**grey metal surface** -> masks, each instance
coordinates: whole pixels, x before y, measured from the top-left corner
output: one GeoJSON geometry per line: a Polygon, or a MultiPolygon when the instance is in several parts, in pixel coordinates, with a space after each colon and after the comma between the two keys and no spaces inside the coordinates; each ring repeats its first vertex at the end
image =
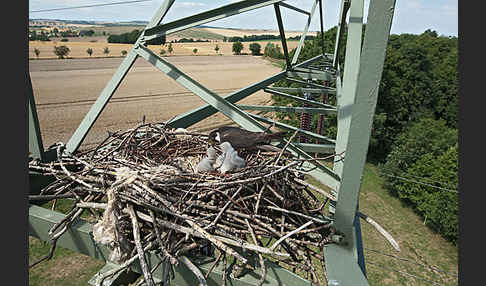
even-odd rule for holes
{"type": "Polygon", "coordinates": [[[30,76],[29,74],[27,77],[27,87],[29,124],[29,128],[28,132],[29,136],[29,157],[35,158],[39,159],[43,161],[44,159],[44,149],[42,141],[38,118],[36,108],[30,76]]]}

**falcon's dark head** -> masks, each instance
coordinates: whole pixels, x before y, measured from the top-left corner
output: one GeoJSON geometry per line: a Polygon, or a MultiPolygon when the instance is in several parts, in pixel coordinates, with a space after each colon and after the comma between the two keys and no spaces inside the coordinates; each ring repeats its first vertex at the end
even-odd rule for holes
{"type": "Polygon", "coordinates": [[[215,130],[211,132],[210,131],[208,140],[210,145],[213,146],[216,144],[219,144],[220,138],[218,130],[215,130]]]}

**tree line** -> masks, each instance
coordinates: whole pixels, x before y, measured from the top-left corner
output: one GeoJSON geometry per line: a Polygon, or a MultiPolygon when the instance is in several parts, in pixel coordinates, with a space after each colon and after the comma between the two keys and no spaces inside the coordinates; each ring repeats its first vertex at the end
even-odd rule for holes
{"type": "MultiPolygon", "coordinates": [[[[388,43],[368,152],[368,158],[377,163],[385,183],[385,187],[393,194],[409,205],[424,218],[424,223],[454,243],[457,243],[458,187],[458,77],[457,69],[458,59],[458,37],[439,36],[435,31],[427,30],[418,35],[410,34],[390,35],[388,43]]],[[[334,27],[310,41],[306,41],[298,58],[299,63],[322,53],[322,37],[324,37],[325,53],[333,53],[337,27],[334,27]]],[[[326,115],[323,135],[335,138],[337,119],[335,115],[326,115]]],[[[277,113],[278,120],[299,128],[299,114],[277,113]]],[[[302,104],[287,98],[272,96],[275,105],[285,105],[302,106],[302,104]]],[[[344,62],[347,31],[344,31],[339,58],[341,69],[344,62]]],[[[299,84],[284,80],[276,82],[275,86],[302,87],[299,84]]],[[[282,58],[279,47],[267,45],[269,50],[274,52],[274,58],[282,58]]],[[[312,117],[311,127],[316,131],[318,115],[312,117]]],[[[328,96],[328,103],[336,106],[336,99],[328,96]]],[[[295,48],[289,54],[293,58],[295,48]]]]}
{"type": "MultiPolygon", "coordinates": [[[[248,35],[250,36],[245,35],[242,37],[238,36],[230,37],[224,37],[223,40],[225,42],[250,42],[266,40],[279,40],[281,39],[280,35],[277,35],[266,34],[262,35],[248,35]]],[[[288,37],[287,40],[300,40],[300,36],[295,36],[293,37],[288,37]]],[[[305,41],[306,40],[311,40],[315,38],[314,36],[310,35],[306,35],[305,41]]]]}

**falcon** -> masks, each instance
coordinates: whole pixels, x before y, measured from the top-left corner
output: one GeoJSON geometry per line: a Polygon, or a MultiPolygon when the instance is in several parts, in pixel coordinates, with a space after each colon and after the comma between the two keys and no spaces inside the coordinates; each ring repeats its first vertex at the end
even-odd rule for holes
{"type": "Polygon", "coordinates": [[[234,149],[251,148],[256,147],[260,145],[267,145],[273,140],[277,140],[283,138],[287,132],[279,132],[272,134],[267,133],[263,132],[252,132],[238,127],[224,126],[210,132],[209,135],[209,142],[211,145],[220,144],[224,142],[229,142],[234,149]]]}

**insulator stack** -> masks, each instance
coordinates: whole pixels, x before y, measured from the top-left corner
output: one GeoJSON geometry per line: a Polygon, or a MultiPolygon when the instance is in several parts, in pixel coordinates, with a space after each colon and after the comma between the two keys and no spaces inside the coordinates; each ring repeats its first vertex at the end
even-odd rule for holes
{"type": "MultiPolygon", "coordinates": [[[[300,127],[302,129],[308,131],[310,131],[311,123],[311,118],[312,120],[311,114],[304,112],[301,114],[300,127]]],[[[309,138],[307,136],[303,135],[302,134],[299,138],[300,143],[307,143],[309,142],[309,138]]],[[[304,97],[306,100],[310,100],[311,98],[311,94],[309,93],[304,93],[304,97]]],[[[304,103],[303,107],[310,107],[310,105],[306,103],[304,103]]]]}
{"type": "MultiPolygon", "coordinates": [[[[322,114],[319,116],[317,128],[317,133],[321,135],[322,135],[323,128],[324,124],[324,115],[322,114]]],[[[327,95],[328,94],[324,93],[322,95],[322,103],[326,104],[325,103],[327,102],[327,95]]],[[[328,84],[328,82],[327,81],[323,81],[323,86],[327,86],[328,84]]],[[[316,143],[319,144],[320,144],[319,140],[316,140],[316,143]]]]}

